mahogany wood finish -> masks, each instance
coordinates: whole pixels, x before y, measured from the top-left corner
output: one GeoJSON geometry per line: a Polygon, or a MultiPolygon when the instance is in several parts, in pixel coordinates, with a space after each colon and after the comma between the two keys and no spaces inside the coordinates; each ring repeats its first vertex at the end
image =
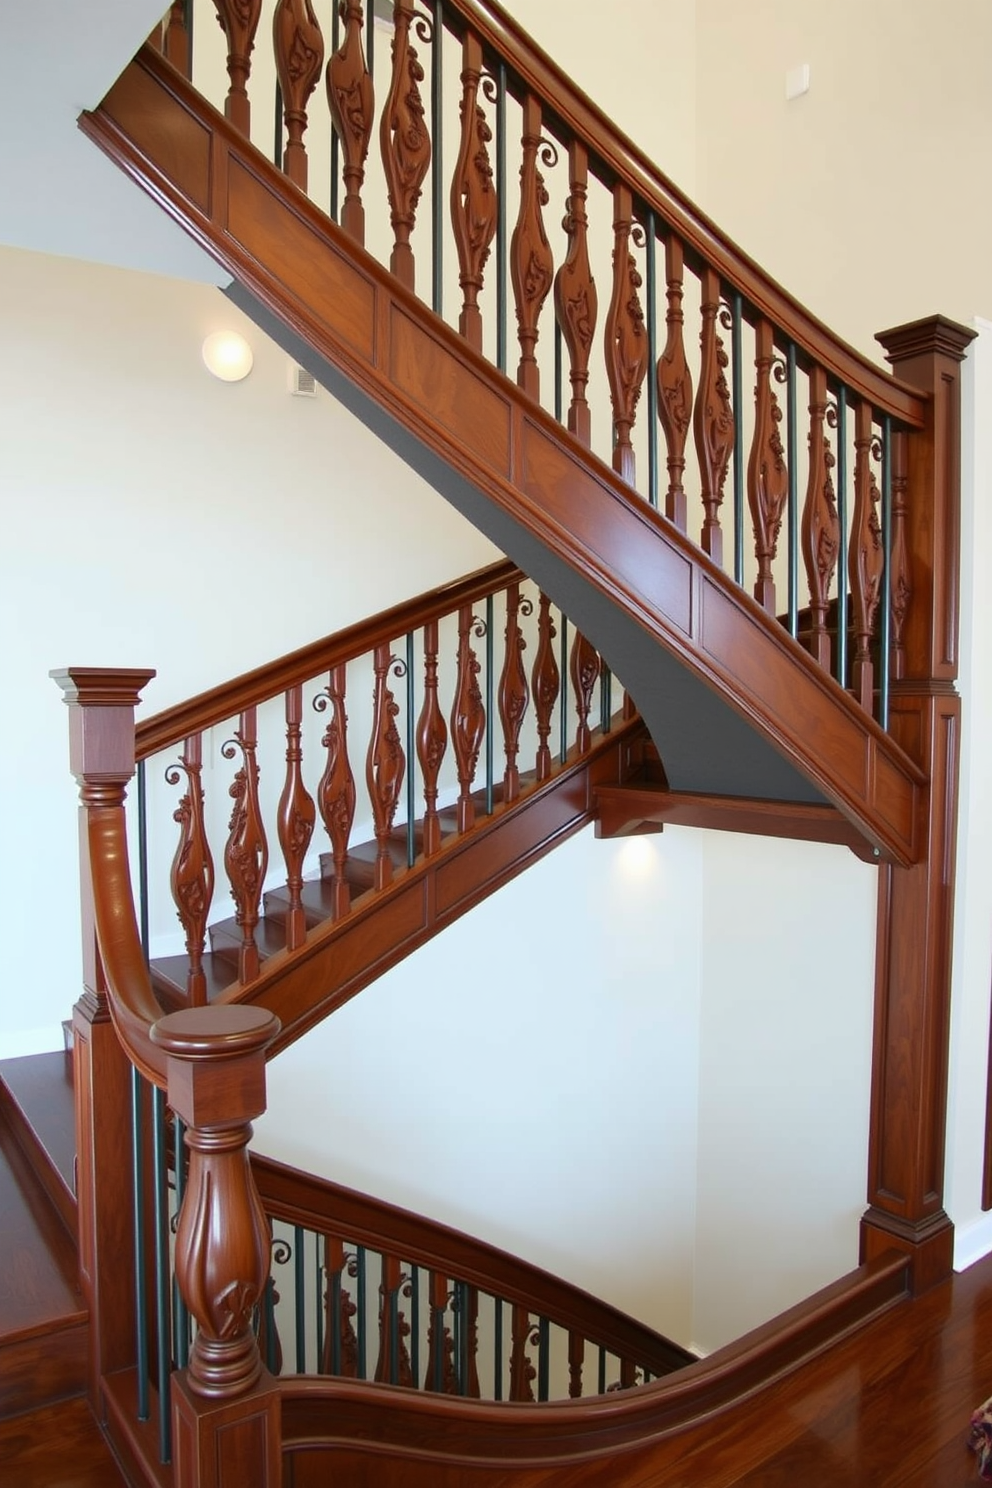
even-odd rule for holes
{"type": "Polygon", "coordinates": [[[100,1430],[85,1400],[77,1399],[50,1404],[12,1420],[0,1422],[0,1479],[17,1488],[129,1488],[129,1484],[100,1430]]]}
{"type": "Polygon", "coordinates": [[[684,315],[682,310],[684,257],[681,242],[671,234],[665,244],[668,309],[666,319],[668,334],[666,346],[657,364],[658,408],[666,438],[669,479],[665,509],[667,517],[684,533],[687,526],[686,494],[683,485],[685,465],[685,448],[693,407],[692,384],[685,353],[683,333],[684,315]]]}
{"type": "Polygon", "coordinates": [[[273,19],[273,40],[277,71],[283,103],[287,138],[283,158],[283,168],[291,181],[306,192],[307,186],[307,153],[303,138],[307,127],[307,104],[320,78],[324,54],[323,37],[310,0],[278,0],[273,19]]]}
{"type": "Polygon", "coordinates": [[[836,568],[840,544],[839,521],[831,472],[836,462],[824,426],[828,408],[825,371],[815,366],[810,375],[810,412],[808,485],[801,526],[803,554],[811,598],[810,613],[810,651],[820,665],[829,670],[831,663],[831,647],[826,625],[831,586],[836,568]]]}
{"type": "Polygon", "coordinates": [[[539,371],[535,351],[539,335],[539,318],[553,281],[553,260],[541,210],[550,200],[538,165],[539,150],[543,162],[551,166],[557,157],[553,147],[542,138],[542,114],[539,100],[530,94],[523,103],[522,160],[520,171],[520,208],[510,247],[510,264],[521,353],[517,373],[517,383],[528,396],[536,400],[540,397],[539,371]]]}
{"type": "MultiPolygon", "coordinates": [[[[511,585],[507,592],[507,611],[503,668],[500,680],[498,699],[500,716],[504,733],[506,763],[503,782],[503,799],[508,803],[515,801],[520,795],[520,771],[517,763],[520,732],[530,695],[523,655],[526,645],[519,623],[521,601],[519,585],[511,585]]],[[[530,604],[528,600],[526,613],[530,613],[530,604]]]]}
{"type": "Polygon", "coordinates": [[[287,773],[278,811],[279,837],[286,865],[288,901],[286,916],[286,944],[289,951],[296,950],[305,938],[306,929],[301,897],[303,878],[303,864],[315,825],[316,809],[314,801],[304,786],[302,772],[301,726],[303,701],[301,685],[286,691],[287,773]]]}
{"type": "Polygon", "coordinates": [[[241,933],[238,973],[242,984],[251,981],[258,975],[259,957],[254,931],[259,921],[260,900],[268,861],[268,849],[259,801],[259,768],[257,762],[257,716],[255,707],[242,712],[240,726],[232,740],[224,744],[221,752],[227,760],[235,759],[239,750],[242,761],[229,790],[234,801],[224,859],[236,908],[236,920],[241,933]]]}
{"type": "Polygon", "coordinates": [[[924,856],[911,867],[883,866],[879,879],[872,1101],[869,1150],[868,1210],[862,1222],[862,1255],[869,1258],[894,1243],[913,1257],[913,1285],[919,1292],[951,1273],[952,1227],[942,1207],[960,708],[955,686],[958,664],[958,555],[960,484],[960,363],[975,332],[937,317],[882,333],[879,337],[899,375],[929,395],[927,430],[907,443],[908,503],[904,530],[916,593],[904,627],[904,675],[893,685],[891,730],[904,747],[927,771],[930,781],[921,833],[924,856]]]}
{"type": "Polygon", "coordinates": [[[536,769],[538,782],[547,779],[551,771],[551,753],[549,745],[552,712],[559,693],[560,677],[554,644],[556,631],[550,612],[550,598],[542,592],[539,599],[538,643],[532,676],[532,684],[539,742],[536,769]]]}
{"type": "Polygon", "coordinates": [[[425,812],[423,822],[423,849],[425,858],[433,857],[440,849],[441,841],[440,821],[437,808],[439,771],[447,748],[447,730],[438,697],[438,622],[435,618],[424,625],[425,686],[423,703],[418,722],[417,739],[418,756],[424,783],[425,812]]]}
{"type": "Polygon", "coordinates": [[[630,438],[642,385],[647,371],[648,345],[640,296],[641,278],[630,244],[634,232],[632,195],[627,187],[618,184],[614,189],[614,234],[612,295],[605,322],[605,358],[613,408],[614,439],[613,466],[622,479],[630,485],[635,483],[634,453],[630,438]]]}
{"type": "Polygon", "coordinates": [[[228,52],[227,64],[230,86],[225,105],[225,114],[235,128],[247,139],[250,135],[251,108],[247,88],[251,70],[251,56],[261,12],[261,0],[214,0],[218,20],[227,38],[228,52]]]}
{"type": "Polygon", "coordinates": [[[361,245],[365,244],[365,216],[361,193],[365,174],[365,165],[374,124],[374,85],[367,66],[363,45],[363,7],[359,0],[342,0],[340,11],[344,27],[344,37],[339,49],[327,63],[326,86],[329,108],[342,147],[345,199],[342,207],[341,227],[361,245]]]}
{"type": "Polygon", "coordinates": [[[6,1123],[73,1240],[77,1239],[75,1098],[72,1077],[72,1054],[67,1051],[0,1060],[0,1116],[6,1123]]]}
{"type": "MultiPolygon", "coordinates": [[[[395,240],[390,262],[391,273],[408,289],[413,290],[415,282],[414,258],[410,239],[414,227],[421,190],[431,159],[431,143],[426,124],[419,86],[425,76],[410,35],[415,16],[412,0],[395,0],[392,51],[392,82],[380,122],[380,146],[387,183],[391,217],[395,240]]],[[[422,19],[418,24],[418,35],[424,34],[422,19]]]]}
{"type": "Polygon", "coordinates": [[[569,372],[572,394],[567,417],[567,427],[584,446],[591,444],[591,415],[586,393],[589,374],[589,359],[596,327],[598,299],[588,253],[588,220],[586,206],[588,186],[588,152],[580,141],[574,139],[569,148],[569,194],[562,226],[568,237],[567,254],[556,276],[554,289],[556,315],[569,356],[569,372]]]}
{"type": "MultiPolygon", "coordinates": [[[[347,717],[345,712],[346,664],[340,663],[331,668],[331,676],[326,695],[330,702],[331,714],[322,742],[327,752],[327,763],[318,788],[318,795],[323,822],[331,843],[333,866],[334,903],[333,910],[336,919],[346,914],[350,904],[350,891],[345,871],[349,840],[356,807],[356,788],[347,750],[347,717]]],[[[320,696],[314,704],[323,712],[325,700],[320,696]]]]}
{"type": "Polygon", "coordinates": [[[392,879],[392,862],[389,850],[389,840],[404,778],[406,763],[395,719],[399,709],[388,683],[390,668],[398,675],[403,675],[405,668],[391,653],[388,644],[380,644],[375,651],[375,675],[373,723],[366,763],[366,776],[373,812],[377,852],[375,870],[375,889],[380,892],[392,879]]]}
{"type": "Polygon", "coordinates": [[[735,423],[726,374],[729,359],[716,326],[721,312],[720,287],[718,276],[712,268],[703,270],[701,282],[700,380],[693,417],[694,436],[701,478],[701,496],[704,512],[701,547],[720,566],[723,559],[723,539],[720,516],[725,484],[734,443],[735,423]]]}
{"type": "Polygon", "coordinates": [[[569,667],[578,721],[576,736],[576,746],[582,753],[590,747],[591,737],[589,722],[593,693],[601,673],[601,663],[598,653],[582,635],[577,632],[572,644],[569,667]]]}
{"type": "Polygon", "coordinates": [[[777,552],[777,543],[788,492],[788,475],[779,427],[782,414],[772,383],[772,372],[775,355],[773,325],[762,319],[756,329],[756,358],[755,423],[747,473],[747,491],[754,532],[758,571],[754,590],[755,598],[770,615],[777,613],[772,564],[777,552]]]}
{"type": "Polygon", "coordinates": [[[171,870],[172,894],[184,932],[189,966],[187,976],[187,999],[192,1006],[206,1002],[206,985],[202,962],[206,939],[206,928],[213,896],[214,869],[204,822],[204,795],[202,787],[202,733],[196,732],[188,736],[178,765],[169,768],[165,777],[170,784],[179,784],[180,768],[186,775],[187,787],[173,815],[180,826],[180,835],[171,870]]]}
{"type": "Polygon", "coordinates": [[[854,604],[853,640],[855,649],[852,667],[853,690],[863,707],[870,709],[874,686],[874,674],[870,648],[881,592],[884,564],[879,513],[880,494],[871,462],[873,457],[881,457],[873,439],[871,411],[863,402],[856,410],[855,449],[855,506],[849,553],[850,586],[854,604]]]}
{"type": "MultiPolygon", "coordinates": [[[[915,859],[919,788],[923,779],[897,745],[868,722],[855,702],[844,700],[808,654],[784,641],[777,620],[765,617],[679,533],[582,452],[543,410],[471,355],[462,338],[441,323],[369,259],[353,260],[348,242],[302,197],[289,199],[282,175],[266,165],[150,50],[127,70],[96,115],[86,117],[84,125],[137,179],[145,181],[244,283],[275,309],[288,313],[314,344],[409,429],[467,474],[489,500],[539,537],[553,529],[555,549],[591,584],[622,603],[646,631],[709,685],[719,689],[751,725],[788,754],[885,854],[904,864],[915,859]],[[173,110],[197,124],[206,152],[179,165],[157,161],[162,120],[173,110]],[[327,274],[316,281],[309,267],[320,250],[327,274]],[[226,163],[205,175],[210,150],[226,163]]],[[[852,380],[871,383],[877,410],[918,417],[924,401],[878,374],[852,380]]],[[[820,362],[829,369],[839,358],[826,350],[820,362]]]]}
{"type": "Polygon", "coordinates": [[[485,624],[475,618],[470,606],[461,606],[458,619],[457,681],[450,723],[459,786],[458,807],[458,832],[469,832],[475,823],[475,810],[472,792],[486,721],[486,716],[478,680],[480,666],[471,643],[472,634],[481,639],[485,632],[485,624]]]}
{"type": "Polygon", "coordinates": [[[483,286],[484,272],[497,226],[498,207],[488,147],[492,134],[478,98],[483,63],[481,47],[475,35],[465,33],[463,52],[460,146],[450,194],[451,217],[459,263],[459,281],[464,297],[459,323],[461,333],[475,350],[482,352],[482,321],[478,298],[483,286]]]}

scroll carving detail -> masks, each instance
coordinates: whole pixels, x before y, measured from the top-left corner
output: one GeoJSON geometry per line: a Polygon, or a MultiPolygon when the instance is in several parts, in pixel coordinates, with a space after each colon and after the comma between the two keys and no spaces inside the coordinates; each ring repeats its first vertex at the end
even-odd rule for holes
{"type": "Polygon", "coordinates": [[[621,183],[614,190],[613,289],[605,326],[605,359],[612,400],[615,437],[612,466],[630,485],[635,483],[635,458],[631,440],[637,405],[647,368],[648,344],[639,292],[642,283],[635,259],[629,248],[633,228],[631,191],[621,183]]]}
{"type": "Polygon", "coordinates": [[[459,611],[458,634],[458,656],[456,689],[450,722],[459,786],[457,809],[458,832],[465,833],[475,824],[475,810],[471,792],[477,767],[478,757],[486,726],[486,716],[478,680],[480,665],[471,644],[473,629],[477,638],[485,634],[484,624],[473,617],[471,607],[463,606],[459,611]]]}
{"type": "Polygon", "coordinates": [[[388,643],[376,647],[374,660],[375,678],[373,701],[373,723],[366,763],[366,777],[373,813],[377,852],[375,867],[374,886],[378,892],[392,881],[392,861],[389,850],[389,840],[405,774],[405,758],[395,720],[400,710],[387,681],[390,667],[400,676],[405,672],[404,664],[391,655],[388,643]]]}
{"type": "Polygon", "coordinates": [[[532,677],[532,682],[538,737],[538,746],[536,762],[536,775],[539,782],[549,779],[552,764],[549,742],[553,710],[559,694],[560,676],[554,645],[556,631],[551,615],[549,597],[542,592],[539,599],[538,642],[532,677]]]}
{"type": "Polygon", "coordinates": [[[463,49],[460,150],[451,186],[450,201],[451,217],[459,260],[459,281],[464,296],[459,325],[461,333],[476,350],[482,352],[482,322],[477,298],[482,290],[484,272],[497,224],[498,206],[488,148],[492,135],[483,110],[478,103],[482,61],[481,43],[472,33],[466,33],[463,49]]]}
{"type": "Polygon", "coordinates": [[[329,108],[341,145],[343,156],[342,170],[346,193],[342,211],[342,226],[359,244],[364,245],[365,217],[361,193],[364,181],[365,167],[374,121],[374,86],[367,67],[362,41],[363,7],[359,0],[341,0],[340,13],[344,26],[344,41],[328,62],[325,79],[329,108]]]}
{"type": "Polygon", "coordinates": [[[666,437],[669,481],[666,499],[666,516],[684,533],[687,522],[686,496],[683,483],[685,467],[685,448],[692,412],[692,384],[684,347],[683,278],[683,248],[681,242],[670,233],[666,243],[667,315],[667,342],[657,364],[658,411],[666,437]]]}
{"type": "Polygon", "coordinates": [[[380,145],[388,192],[392,224],[395,240],[390,262],[390,270],[410,291],[415,289],[415,265],[410,242],[423,183],[431,161],[431,146],[419,85],[424,80],[424,71],[409,37],[414,14],[412,0],[395,0],[391,87],[380,120],[380,145]]]}
{"type": "Polygon", "coordinates": [[[228,48],[227,67],[230,84],[225,104],[225,115],[245,137],[250,137],[250,105],[247,90],[251,69],[251,56],[261,12],[261,0],[214,0],[218,21],[227,39],[228,48]]]}
{"type": "Polygon", "coordinates": [[[519,622],[519,612],[531,613],[530,601],[521,601],[519,584],[512,584],[507,591],[507,600],[504,661],[498,696],[499,711],[503,731],[506,762],[504,777],[504,802],[511,802],[518,799],[520,791],[520,775],[517,763],[520,733],[530,696],[523,656],[526,646],[519,622]]]}
{"type": "Polygon", "coordinates": [[[880,448],[873,436],[871,406],[863,402],[857,407],[855,441],[855,502],[848,558],[853,611],[852,636],[854,643],[852,670],[852,690],[865,710],[871,714],[873,705],[874,671],[870,648],[875,629],[884,569],[884,559],[879,509],[880,495],[871,461],[880,456],[880,448]]]}
{"type": "Polygon", "coordinates": [[[288,905],[286,915],[286,933],[287,949],[295,950],[303,943],[306,933],[305,918],[301,900],[304,863],[315,825],[316,810],[314,801],[305,788],[302,775],[301,721],[302,717],[302,686],[297,685],[286,692],[287,774],[278,809],[278,831],[287,871],[288,905]]]}
{"type": "Polygon", "coordinates": [[[588,248],[588,220],[586,206],[588,175],[588,158],[585,146],[576,141],[570,146],[570,192],[562,225],[568,237],[568,251],[555,279],[555,305],[557,319],[569,354],[572,395],[568,415],[568,427],[585,446],[591,444],[591,418],[586,392],[589,373],[589,360],[598,312],[597,292],[591,270],[588,248]]]}
{"type": "Polygon", "coordinates": [[[438,622],[434,619],[424,626],[425,685],[423,702],[417,728],[417,747],[423,782],[425,809],[423,829],[423,850],[425,857],[431,857],[439,850],[441,838],[437,805],[439,772],[447,747],[447,729],[438,699],[438,622]]]}
{"type": "Polygon", "coordinates": [[[541,138],[542,110],[537,99],[528,94],[523,109],[521,184],[520,208],[511,241],[510,262],[521,352],[517,375],[518,385],[535,400],[540,397],[540,378],[535,352],[539,334],[539,318],[553,281],[553,257],[544,224],[542,210],[549,198],[538,164],[539,149],[543,163],[553,164],[556,158],[553,147],[541,138]]]}
{"type": "Polygon", "coordinates": [[[771,371],[774,357],[773,328],[766,320],[758,323],[756,338],[756,354],[755,427],[748,467],[748,497],[753,526],[758,570],[754,591],[755,597],[769,614],[776,614],[775,586],[772,571],[788,489],[788,474],[779,426],[783,416],[771,382],[771,371]]]}
{"type": "Polygon", "coordinates": [[[729,463],[734,444],[735,422],[726,376],[728,357],[716,328],[720,307],[720,288],[717,273],[707,268],[702,273],[700,342],[701,348],[700,378],[694,413],[694,435],[701,479],[701,491],[704,515],[700,544],[719,566],[723,560],[723,538],[720,515],[729,463]]]}
{"type": "Polygon", "coordinates": [[[803,553],[809,587],[811,615],[810,651],[820,666],[829,671],[831,662],[830,639],[826,626],[830,589],[839,553],[840,535],[835,493],[831,472],[836,462],[824,426],[827,414],[826,377],[823,368],[815,367],[810,374],[809,476],[801,530],[803,553]]]}
{"type": "Polygon", "coordinates": [[[203,962],[207,921],[213,896],[214,868],[204,823],[204,796],[201,782],[202,760],[202,735],[196,734],[187,738],[179,765],[170,767],[165,774],[169,784],[179,784],[181,770],[186,774],[187,788],[174,813],[174,820],[180,825],[180,838],[173,860],[170,878],[173,897],[184,932],[188,963],[186,994],[189,1004],[194,1006],[206,1003],[206,986],[203,962]]]}
{"type": "Polygon", "coordinates": [[[313,704],[318,711],[324,711],[329,700],[331,708],[331,717],[322,739],[322,745],[327,753],[325,768],[318,787],[318,799],[321,816],[331,844],[334,886],[333,896],[335,919],[348,913],[350,905],[350,893],[345,871],[350,837],[356,806],[356,789],[347,748],[347,715],[345,710],[346,666],[341,664],[331,670],[330,682],[325,694],[318,697],[313,704]]]}
{"type": "Polygon", "coordinates": [[[239,952],[239,980],[244,984],[258,975],[259,959],[254,933],[259,919],[259,906],[268,860],[268,850],[261,813],[258,788],[259,772],[256,760],[257,738],[256,708],[252,707],[242,712],[239,731],[222,748],[222,755],[230,761],[240,750],[242,761],[229,790],[234,801],[224,859],[236,910],[236,920],[241,932],[239,952]]]}
{"type": "Polygon", "coordinates": [[[320,77],[324,54],[323,37],[310,0],[280,0],[273,15],[273,42],[278,76],[282,94],[287,137],[283,165],[286,175],[304,192],[307,188],[307,156],[303,138],[307,125],[307,105],[320,77]]]}

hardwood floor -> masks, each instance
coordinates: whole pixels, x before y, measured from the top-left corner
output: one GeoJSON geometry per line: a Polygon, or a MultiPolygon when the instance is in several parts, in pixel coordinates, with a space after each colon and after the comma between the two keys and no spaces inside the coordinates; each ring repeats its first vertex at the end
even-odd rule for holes
{"type": "Polygon", "coordinates": [[[8,1488],[127,1488],[127,1483],[93,1418],[85,1399],[80,1398],[53,1405],[0,1423],[0,1481],[8,1488]]]}

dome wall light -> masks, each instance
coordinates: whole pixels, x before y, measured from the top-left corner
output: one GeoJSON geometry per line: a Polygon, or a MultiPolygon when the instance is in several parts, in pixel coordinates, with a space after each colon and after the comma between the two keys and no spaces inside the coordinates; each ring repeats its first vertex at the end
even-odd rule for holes
{"type": "Polygon", "coordinates": [[[253,366],[253,353],[247,341],[240,334],[230,331],[218,331],[208,336],[202,344],[202,358],[208,370],[217,378],[226,382],[237,382],[247,377],[253,366]]]}

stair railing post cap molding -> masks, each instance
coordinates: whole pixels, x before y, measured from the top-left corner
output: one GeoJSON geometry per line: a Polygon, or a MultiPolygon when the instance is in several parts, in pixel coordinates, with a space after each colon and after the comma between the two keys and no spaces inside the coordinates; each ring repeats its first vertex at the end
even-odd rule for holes
{"type": "Polygon", "coordinates": [[[191,1128],[238,1128],[266,1110],[265,1052],[280,1031],[280,1020],[266,1009],[239,1005],[182,1009],[157,1020],[150,1032],[151,1041],[166,1052],[168,1100],[173,1108],[191,1128]]]}
{"type": "Polygon", "coordinates": [[[918,355],[940,353],[960,361],[964,359],[969,345],[977,335],[976,330],[938,314],[877,332],[875,338],[882,346],[890,365],[918,355]]]}

